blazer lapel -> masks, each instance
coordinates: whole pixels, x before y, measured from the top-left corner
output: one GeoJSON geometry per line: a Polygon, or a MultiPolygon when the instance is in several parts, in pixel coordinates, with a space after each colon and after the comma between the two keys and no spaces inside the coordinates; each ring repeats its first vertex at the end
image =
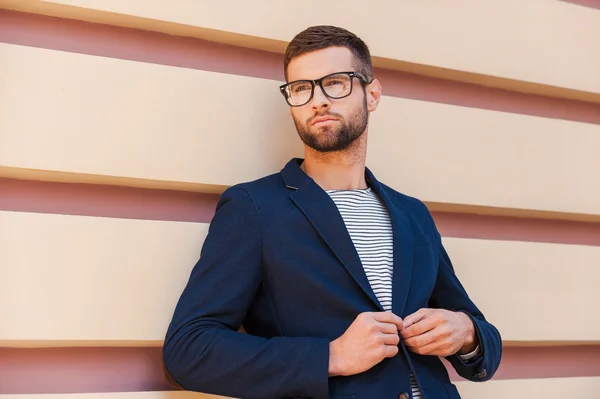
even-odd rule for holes
{"type": "Polygon", "coordinates": [[[413,266],[414,238],[411,226],[407,216],[403,209],[401,209],[397,201],[392,201],[383,186],[377,180],[367,167],[366,174],[368,182],[387,208],[390,216],[393,233],[393,251],[394,263],[392,283],[392,312],[400,317],[404,317],[403,313],[406,303],[410,286],[413,266]]]}
{"type": "Polygon", "coordinates": [[[287,188],[294,190],[289,197],[303,213],[346,269],[365,293],[369,296],[379,309],[383,310],[369,283],[357,252],[340,214],[335,204],[328,194],[300,169],[299,165],[300,159],[294,159],[281,171],[287,188]]]}

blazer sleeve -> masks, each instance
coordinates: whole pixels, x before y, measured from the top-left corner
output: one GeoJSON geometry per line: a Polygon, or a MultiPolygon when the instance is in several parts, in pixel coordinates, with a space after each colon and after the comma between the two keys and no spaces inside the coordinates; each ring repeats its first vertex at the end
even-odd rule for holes
{"type": "Polygon", "coordinates": [[[191,273],[189,280],[180,297],[167,332],[163,349],[164,367],[169,377],[186,390],[243,398],[280,398],[297,397],[328,398],[329,339],[304,337],[275,337],[268,339],[238,332],[262,283],[262,251],[261,232],[258,211],[249,193],[241,187],[235,186],[225,191],[219,201],[198,261],[191,273]]]}
{"type": "Polygon", "coordinates": [[[441,237],[429,212],[427,213],[433,225],[434,239],[434,247],[438,252],[439,262],[437,280],[429,304],[433,308],[441,308],[456,311],[461,311],[468,315],[473,322],[479,342],[481,353],[476,357],[465,362],[458,354],[447,357],[458,374],[464,378],[476,382],[486,381],[492,378],[499,366],[502,353],[502,343],[499,331],[490,323],[486,319],[482,313],[472,301],[456,275],[450,259],[442,243],[441,237]]]}

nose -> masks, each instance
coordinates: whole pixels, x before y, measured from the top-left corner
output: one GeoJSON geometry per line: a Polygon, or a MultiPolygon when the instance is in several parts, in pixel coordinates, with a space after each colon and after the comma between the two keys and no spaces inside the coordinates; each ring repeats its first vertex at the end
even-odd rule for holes
{"type": "Polygon", "coordinates": [[[316,85],[315,86],[312,100],[311,101],[311,106],[314,110],[325,109],[329,108],[331,104],[330,100],[323,92],[320,86],[316,85]]]}

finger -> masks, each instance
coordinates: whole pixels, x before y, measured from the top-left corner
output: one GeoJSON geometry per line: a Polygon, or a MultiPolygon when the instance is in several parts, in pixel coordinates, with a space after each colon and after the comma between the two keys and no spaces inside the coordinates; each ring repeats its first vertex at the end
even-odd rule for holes
{"type": "Polygon", "coordinates": [[[402,330],[403,326],[403,322],[401,318],[393,313],[391,312],[375,312],[377,313],[373,313],[373,316],[376,321],[386,323],[390,323],[395,324],[398,330],[402,330]]]}
{"type": "Polygon", "coordinates": [[[432,330],[427,333],[409,338],[404,340],[405,346],[413,348],[422,348],[438,340],[439,336],[435,331],[436,330],[432,330]]]}
{"type": "Polygon", "coordinates": [[[378,329],[382,332],[386,334],[393,334],[398,335],[398,329],[396,325],[392,323],[389,323],[375,322],[378,329]]]}
{"type": "Polygon", "coordinates": [[[446,357],[452,354],[451,347],[447,343],[435,341],[427,345],[420,347],[407,347],[408,350],[414,353],[425,355],[446,357]]]}
{"type": "Polygon", "coordinates": [[[387,358],[390,358],[395,356],[398,354],[399,350],[398,346],[385,346],[384,356],[387,358]]]}
{"type": "Polygon", "coordinates": [[[406,328],[401,331],[402,338],[405,339],[421,335],[435,328],[439,324],[440,320],[434,317],[428,317],[421,319],[417,322],[406,328]]]}
{"type": "Polygon", "coordinates": [[[409,327],[414,324],[426,317],[430,314],[432,309],[426,308],[421,308],[412,314],[404,318],[403,327],[405,328],[409,327]]]}
{"type": "Polygon", "coordinates": [[[399,344],[400,340],[400,338],[398,334],[383,334],[383,343],[386,345],[396,346],[399,344]]]}

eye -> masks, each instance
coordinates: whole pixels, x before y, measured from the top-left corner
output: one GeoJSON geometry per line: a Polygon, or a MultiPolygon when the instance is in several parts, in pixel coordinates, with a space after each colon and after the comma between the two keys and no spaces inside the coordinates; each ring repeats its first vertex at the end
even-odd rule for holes
{"type": "Polygon", "coordinates": [[[309,84],[297,84],[299,85],[294,85],[291,89],[293,93],[299,93],[305,91],[310,91],[311,89],[311,85],[309,84]]]}
{"type": "Polygon", "coordinates": [[[335,78],[327,81],[326,81],[325,85],[328,86],[342,85],[345,83],[342,80],[336,79],[335,78]]]}

